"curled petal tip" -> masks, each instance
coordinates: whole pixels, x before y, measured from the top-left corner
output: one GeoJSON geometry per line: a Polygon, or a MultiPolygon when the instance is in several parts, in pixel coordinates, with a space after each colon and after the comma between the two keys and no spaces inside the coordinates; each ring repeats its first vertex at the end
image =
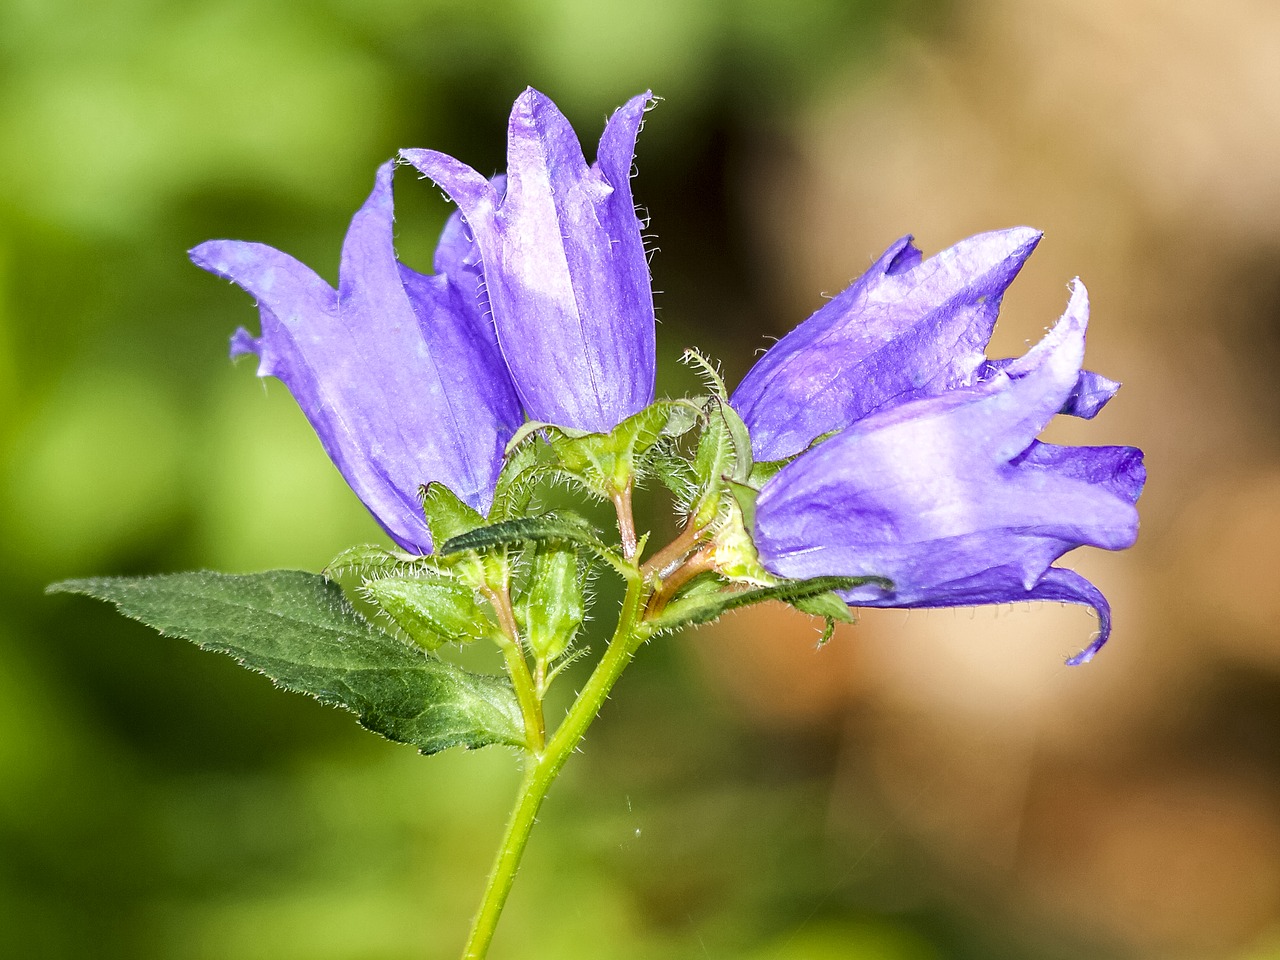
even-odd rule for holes
{"type": "Polygon", "coordinates": [[[915,245],[913,235],[908,234],[892,244],[881,258],[880,262],[883,266],[883,273],[889,276],[896,276],[912,270],[922,262],[923,254],[915,245]]]}
{"type": "Polygon", "coordinates": [[[229,347],[229,355],[232,359],[247,354],[260,354],[260,341],[249,333],[244,327],[239,327],[231,337],[229,347]]]}
{"type": "Polygon", "coordinates": [[[1043,231],[1029,226],[1018,226],[1000,232],[1007,238],[1011,246],[1034,249],[1043,238],[1043,231]]]}
{"type": "Polygon", "coordinates": [[[208,240],[187,251],[188,258],[198,267],[226,278],[231,267],[228,254],[238,243],[237,241],[223,240],[208,240]]]}
{"type": "Polygon", "coordinates": [[[444,153],[427,149],[401,149],[398,154],[400,161],[416,168],[423,176],[435,183],[459,208],[463,216],[470,223],[481,208],[482,202],[496,203],[496,197],[489,180],[467,165],[444,153]]]}
{"type": "Polygon", "coordinates": [[[1065,665],[1070,666],[1077,666],[1091,661],[1102,644],[1096,642],[1084,650],[1066,659],[1065,665]]]}

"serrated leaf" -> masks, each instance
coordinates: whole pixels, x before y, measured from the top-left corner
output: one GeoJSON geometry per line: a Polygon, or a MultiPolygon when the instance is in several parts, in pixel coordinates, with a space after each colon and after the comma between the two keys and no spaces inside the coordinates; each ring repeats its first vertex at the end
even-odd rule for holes
{"type": "Polygon", "coordinates": [[[714,593],[701,591],[683,596],[672,602],[655,618],[647,623],[653,633],[714,621],[730,610],[771,600],[778,600],[793,604],[798,601],[839,590],[847,590],[871,582],[889,584],[883,577],[820,577],[799,581],[788,581],[777,585],[743,590],[724,590],[714,593]]]}
{"type": "Polygon", "coordinates": [[[83,594],[111,602],[123,613],[169,635],[189,639],[203,649],[229,654],[245,667],[270,677],[278,686],[354,712],[362,726],[389,739],[413,745],[426,755],[456,746],[474,748],[494,744],[523,745],[521,712],[506,680],[471,673],[379,630],[355,613],[335,582],[303,571],[279,570],[239,576],[204,571],[151,577],[72,580],[52,585],[47,592],[83,594]]]}

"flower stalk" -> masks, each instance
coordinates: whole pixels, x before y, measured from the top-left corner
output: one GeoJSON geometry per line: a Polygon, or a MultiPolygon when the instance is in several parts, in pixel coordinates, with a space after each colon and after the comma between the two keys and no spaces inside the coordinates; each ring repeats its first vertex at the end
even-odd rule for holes
{"type": "Polygon", "coordinates": [[[500,632],[496,638],[519,702],[524,723],[528,749],[536,753],[541,750],[545,742],[545,723],[541,700],[544,692],[541,666],[539,662],[539,677],[535,680],[524,654],[508,588],[504,585],[500,588],[485,586],[482,591],[496,615],[500,632]]]}
{"type": "Polygon", "coordinates": [[[649,637],[641,617],[652,586],[637,573],[629,580],[616,628],[604,654],[588,681],[545,748],[530,749],[526,756],[526,770],[463,954],[463,960],[482,960],[486,955],[511,888],[539,810],[552,784],[598,714],[613,687],[639,647],[649,637]]]}

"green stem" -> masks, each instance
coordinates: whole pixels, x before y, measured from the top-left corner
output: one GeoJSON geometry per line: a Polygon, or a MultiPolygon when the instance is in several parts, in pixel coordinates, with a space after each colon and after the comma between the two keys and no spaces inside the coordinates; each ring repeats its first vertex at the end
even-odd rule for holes
{"type": "Polygon", "coordinates": [[[507,899],[537,814],[549,788],[597,715],[612,688],[646,637],[641,620],[650,587],[641,577],[633,576],[629,580],[617,627],[605,653],[544,751],[531,754],[515,805],[508,823],[463,955],[463,960],[481,960],[486,956],[499,918],[507,899]]]}
{"type": "Polygon", "coordinates": [[[544,720],[541,704],[541,694],[533,679],[523,653],[517,644],[505,639],[499,645],[515,690],[522,714],[526,739],[526,746],[530,752],[535,754],[543,749],[545,738],[544,720]]]}
{"type": "Polygon", "coordinates": [[[501,635],[495,638],[501,650],[520,705],[524,722],[527,748],[534,754],[541,752],[545,743],[545,727],[541,701],[542,691],[534,682],[521,647],[518,630],[508,591],[505,587],[498,589],[486,586],[482,589],[498,619],[501,635]]]}

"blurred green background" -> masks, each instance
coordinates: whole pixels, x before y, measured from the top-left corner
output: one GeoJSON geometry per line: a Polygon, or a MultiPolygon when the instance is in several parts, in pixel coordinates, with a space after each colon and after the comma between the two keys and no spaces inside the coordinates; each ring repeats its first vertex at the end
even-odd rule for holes
{"type": "MultiPolygon", "coordinates": [[[[485,171],[501,169],[509,103],[529,83],[556,99],[590,148],[611,109],[646,87],[662,97],[640,139],[634,188],[658,238],[653,267],[669,390],[688,387],[669,361],[693,343],[723,360],[730,379],[906,231],[931,253],[973,232],[1028,222],[1047,237],[1007,300],[995,353],[1017,353],[1058,315],[1072,275],[1088,282],[1094,306],[1089,365],[1129,384],[1098,422],[1053,427],[1059,439],[1144,446],[1152,474],[1139,546],[1128,554],[1069,557],[1112,597],[1117,633],[1095,664],[1067,671],[1060,660],[1086,642],[1093,622],[1074,607],[871,614],[819,652],[807,618],[768,609],[645,649],[549,800],[491,956],[498,958],[733,958],[743,960],[1111,958],[1280,958],[1280,402],[1280,11],[1266,0],[1111,0],[665,0],[524,0],[466,5],[420,0],[4,0],[0,19],[0,955],[27,958],[448,958],[459,950],[516,782],[514,757],[500,750],[425,758],[361,732],[350,719],[83,600],[41,595],[50,580],[92,574],[321,566],[343,546],[379,536],[282,388],[225,359],[230,331],[257,322],[249,297],[188,265],[183,251],[212,236],[260,240],[292,253],[335,281],[340,239],[379,162],[406,146],[438,147],[485,171]]],[[[423,269],[448,208],[435,189],[402,172],[397,197],[402,258],[423,269]]]]}

